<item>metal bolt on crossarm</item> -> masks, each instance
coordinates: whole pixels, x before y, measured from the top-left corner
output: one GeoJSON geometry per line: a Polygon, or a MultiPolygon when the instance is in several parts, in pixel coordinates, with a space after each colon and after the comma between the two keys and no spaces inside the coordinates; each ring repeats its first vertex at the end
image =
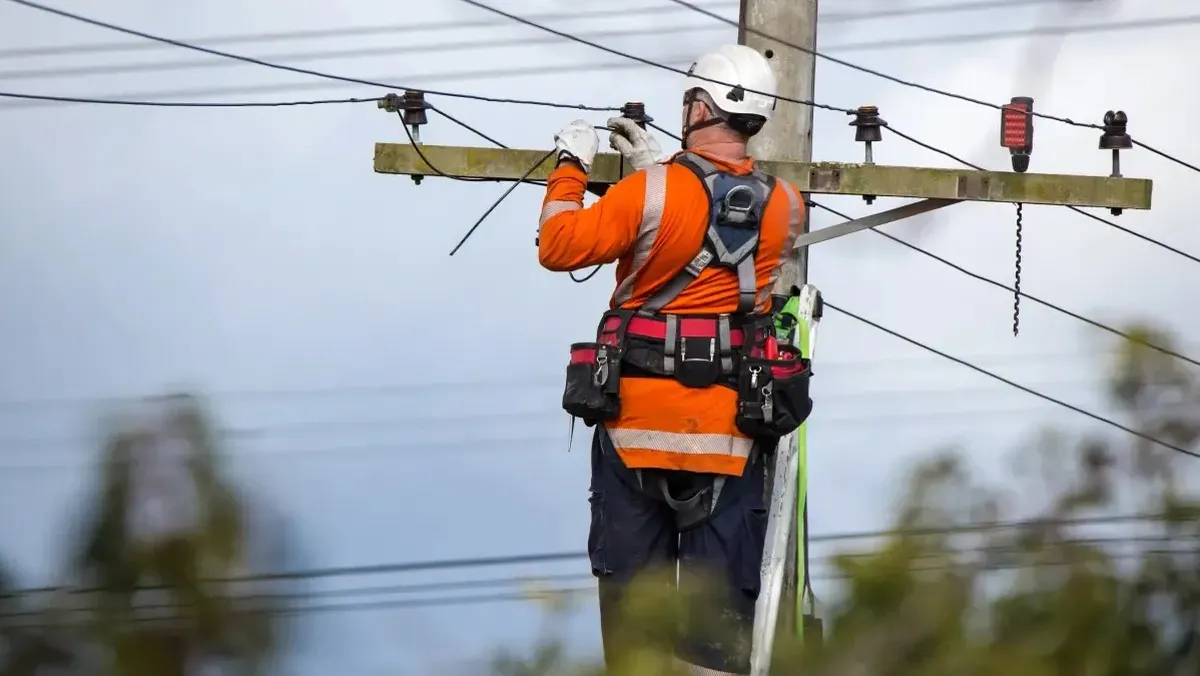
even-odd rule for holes
{"type": "MultiPolygon", "coordinates": [[[[1099,148],[1103,150],[1110,150],[1112,158],[1111,177],[1116,178],[1121,178],[1120,161],[1120,151],[1133,148],[1133,140],[1127,132],[1128,117],[1124,111],[1110,111],[1106,112],[1103,119],[1104,129],[1099,141],[1099,148]]],[[[1123,209],[1113,208],[1109,211],[1114,215],[1120,215],[1123,209]]]]}

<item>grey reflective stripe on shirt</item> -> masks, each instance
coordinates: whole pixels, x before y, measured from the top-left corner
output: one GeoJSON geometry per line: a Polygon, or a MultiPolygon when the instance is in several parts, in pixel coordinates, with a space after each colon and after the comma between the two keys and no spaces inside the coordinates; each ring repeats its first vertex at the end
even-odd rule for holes
{"type": "Polygon", "coordinates": [[[615,306],[621,306],[632,298],[634,285],[637,277],[648,260],[660,230],[665,205],[666,191],[666,182],[668,166],[663,164],[655,164],[645,169],[646,183],[642,218],[638,231],[629,274],[621,281],[614,292],[612,300],[615,306]]]}
{"type": "Polygon", "coordinates": [[[542,209],[539,218],[539,233],[546,222],[551,218],[562,213],[580,210],[583,207],[581,203],[568,200],[553,200],[546,203],[542,209]]]}
{"type": "Polygon", "coordinates": [[[789,212],[788,230],[781,254],[780,262],[772,269],[766,287],[760,291],[756,300],[756,308],[768,302],[783,266],[789,258],[795,241],[802,233],[805,227],[804,213],[802,208],[803,203],[795,188],[791,184],[784,181],[777,181],[777,185],[782,188],[787,197],[789,212]]]}

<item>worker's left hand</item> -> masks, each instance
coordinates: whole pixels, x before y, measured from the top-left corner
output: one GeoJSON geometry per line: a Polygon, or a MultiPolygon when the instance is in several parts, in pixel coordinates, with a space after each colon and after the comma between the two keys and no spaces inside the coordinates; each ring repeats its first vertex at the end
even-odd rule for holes
{"type": "Polygon", "coordinates": [[[631,119],[624,117],[614,117],[607,121],[608,126],[613,129],[609,136],[610,146],[621,154],[634,170],[640,170],[660,162],[663,156],[663,152],[660,145],[654,136],[638,125],[631,119]]]}
{"type": "Polygon", "coordinates": [[[579,162],[585,172],[589,172],[598,149],[598,137],[592,125],[584,120],[575,120],[560,131],[554,136],[555,144],[560,159],[564,154],[573,158],[579,162]]]}

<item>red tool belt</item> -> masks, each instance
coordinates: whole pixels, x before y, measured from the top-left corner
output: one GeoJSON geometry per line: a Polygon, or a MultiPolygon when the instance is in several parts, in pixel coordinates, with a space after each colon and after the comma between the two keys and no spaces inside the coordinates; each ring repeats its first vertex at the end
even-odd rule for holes
{"type": "Polygon", "coordinates": [[[630,310],[611,310],[602,316],[594,342],[572,344],[563,398],[563,409],[589,426],[615,418],[620,414],[619,379],[624,376],[673,378],[687,387],[725,386],[738,391],[738,427],[752,437],[783,436],[798,427],[812,410],[807,387],[811,375],[810,364],[793,347],[776,345],[771,317],[763,315],[717,315],[709,316],[649,315],[630,310]]]}

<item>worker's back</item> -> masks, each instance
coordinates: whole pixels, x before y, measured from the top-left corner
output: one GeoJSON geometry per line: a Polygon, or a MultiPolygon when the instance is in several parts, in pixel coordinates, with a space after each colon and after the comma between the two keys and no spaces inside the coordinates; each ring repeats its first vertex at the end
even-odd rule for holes
{"type": "Polygon", "coordinates": [[[676,660],[686,673],[748,674],[766,526],[764,495],[767,459],[782,437],[798,429],[811,412],[809,363],[794,346],[778,344],[771,312],[771,289],[786,255],[805,225],[805,207],[797,188],[757,171],[745,156],[747,143],[775,114],[777,81],[769,57],[743,45],[723,45],[696,60],[684,81],[680,146],[688,150],[668,159],[640,121],[629,115],[609,119],[610,145],[635,172],[612,185],[597,202],[582,206],[599,143],[592,122],[576,119],[555,134],[556,168],[550,173],[539,222],[539,263],[551,271],[570,271],[617,262],[616,289],[592,340],[571,344],[562,401],[566,412],[596,427],[591,454],[589,556],[598,583],[605,662],[612,669],[638,647],[628,641],[644,629],[624,626],[627,590],[638,574],[660,568],[679,571],[679,593],[704,605],[720,626],[700,618],[673,628],[676,660]]]}
{"type": "MultiPolygon", "coordinates": [[[[555,203],[564,203],[551,185],[543,211],[540,259],[547,268],[572,268],[599,255],[619,254],[612,308],[639,309],[674,281],[703,248],[710,226],[712,203],[702,178],[678,160],[652,166],[627,177],[608,190],[603,209],[573,210],[568,217],[560,218],[555,203]],[[587,241],[590,247],[572,246],[587,241]]],[[[604,423],[622,460],[631,469],[670,469],[740,476],[754,441],[740,430],[736,421],[737,399],[736,381],[704,387],[690,386],[679,380],[626,367],[619,386],[620,414],[604,423]]],[[[753,255],[754,303],[748,314],[762,319],[769,311],[771,289],[785,253],[804,226],[804,203],[796,187],[776,179],[759,217],[757,250],[753,255]]],[[[694,316],[684,320],[683,335],[716,341],[720,330],[715,316],[738,313],[741,294],[736,270],[709,264],[664,306],[655,308],[660,316],[694,316]]],[[[751,159],[732,162],[707,153],[690,151],[681,157],[734,176],[749,176],[754,169],[751,159]]],[[[633,336],[644,330],[660,339],[667,338],[666,321],[636,317],[631,325],[633,336]]]]}
{"type": "MultiPolygon", "coordinates": [[[[649,168],[643,172],[648,216],[642,226],[634,250],[621,257],[617,271],[617,287],[611,302],[612,307],[637,308],[647,301],[653,293],[667,284],[701,249],[709,225],[710,213],[709,198],[701,181],[686,166],[674,162],[649,168]]],[[[794,186],[779,180],[777,189],[764,209],[755,260],[756,286],[761,291],[756,306],[758,312],[767,312],[771,287],[784,251],[789,250],[803,223],[803,204],[799,193],[794,186]]],[[[739,298],[737,274],[732,269],[709,266],[660,311],[675,314],[712,314],[731,313],[737,310],[739,298]]],[[[753,169],[753,160],[730,161],[700,151],[688,151],[710,162],[719,169],[737,175],[748,175],[753,169]]]]}

